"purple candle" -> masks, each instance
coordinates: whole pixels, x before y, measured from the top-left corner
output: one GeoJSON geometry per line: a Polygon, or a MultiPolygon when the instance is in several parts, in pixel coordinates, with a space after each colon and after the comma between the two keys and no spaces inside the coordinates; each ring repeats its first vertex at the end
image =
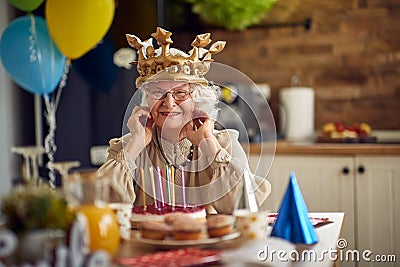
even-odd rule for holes
{"type": "Polygon", "coordinates": [[[164,206],[164,198],[163,191],[162,180],[161,171],[159,167],[157,167],[158,176],[159,180],[159,189],[161,201],[163,206],[164,206]]]}

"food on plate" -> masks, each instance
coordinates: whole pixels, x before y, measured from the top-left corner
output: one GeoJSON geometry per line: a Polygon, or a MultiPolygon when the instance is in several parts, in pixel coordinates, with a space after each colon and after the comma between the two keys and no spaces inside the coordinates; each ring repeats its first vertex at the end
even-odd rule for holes
{"type": "Polygon", "coordinates": [[[170,225],[172,225],[176,222],[179,221],[183,221],[187,220],[192,219],[196,220],[200,222],[205,222],[206,220],[206,218],[200,217],[194,217],[190,214],[178,212],[176,213],[167,214],[164,218],[164,222],[170,225]]]}
{"type": "Polygon", "coordinates": [[[174,222],[172,226],[172,235],[175,240],[198,240],[203,238],[205,233],[205,222],[201,222],[197,220],[190,218],[186,217],[185,220],[181,219],[174,222]]]}
{"type": "Polygon", "coordinates": [[[165,204],[163,208],[158,209],[153,205],[146,206],[146,210],[144,207],[134,207],[132,216],[136,221],[140,220],[140,226],[138,227],[141,231],[141,236],[145,238],[157,240],[171,239],[178,240],[198,240],[209,237],[211,238],[224,236],[232,233],[234,219],[232,215],[216,214],[206,216],[205,207],[188,206],[184,207],[180,206],[175,206],[173,207],[165,204]]]}
{"type": "Polygon", "coordinates": [[[321,129],[322,131],[321,136],[326,138],[339,139],[352,138],[365,137],[369,137],[371,134],[371,127],[366,123],[355,123],[351,126],[350,127],[345,125],[341,122],[330,122],[323,124],[323,125],[321,129]]]}
{"type": "Polygon", "coordinates": [[[231,215],[217,214],[213,215],[210,215],[207,219],[207,223],[206,221],[208,236],[211,237],[219,237],[227,235],[231,233],[232,232],[233,218],[231,215]]]}
{"type": "Polygon", "coordinates": [[[141,225],[141,236],[144,238],[158,240],[163,240],[171,231],[172,230],[170,226],[162,222],[154,221],[149,221],[141,225]]]}
{"type": "Polygon", "coordinates": [[[330,133],[336,131],[336,125],[332,122],[328,122],[330,123],[325,123],[322,128],[322,132],[325,133],[330,133]]]}
{"type": "Polygon", "coordinates": [[[181,206],[175,206],[169,205],[165,203],[159,207],[157,207],[153,204],[145,206],[147,207],[141,206],[133,207],[132,212],[131,221],[133,227],[139,228],[142,222],[146,221],[155,221],[164,222],[166,217],[175,214],[179,214],[176,216],[181,216],[180,215],[201,221],[206,221],[206,210],[204,206],[200,206],[186,205],[185,207],[181,206]]]}
{"type": "Polygon", "coordinates": [[[360,129],[360,133],[367,135],[370,135],[371,134],[371,130],[372,130],[370,126],[366,123],[361,123],[359,127],[360,129]]]}
{"type": "Polygon", "coordinates": [[[344,127],[343,123],[339,122],[336,122],[335,125],[336,131],[339,132],[343,132],[345,129],[345,125],[344,127]]]}
{"type": "Polygon", "coordinates": [[[357,137],[357,133],[353,131],[345,130],[341,131],[337,131],[331,132],[329,137],[332,138],[355,138],[357,137]]]}

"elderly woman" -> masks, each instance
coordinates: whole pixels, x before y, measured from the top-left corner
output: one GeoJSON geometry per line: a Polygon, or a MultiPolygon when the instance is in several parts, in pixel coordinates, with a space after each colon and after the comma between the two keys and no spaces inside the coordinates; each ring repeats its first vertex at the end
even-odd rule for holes
{"type": "MultiPolygon", "coordinates": [[[[137,81],[138,88],[142,95],[142,103],[134,107],[127,123],[128,133],[111,141],[107,160],[99,170],[107,173],[111,179],[112,197],[113,201],[127,201],[143,206],[143,202],[152,203],[154,199],[150,185],[151,172],[160,175],[159,168],[166,169],[164,175],[173,175],[176,192],[182,192],[181,186],[185,185],[185,202],[195,205],[206,205],[208,212],[232,213],[239,198],[242,184],[241,179],[245,170],[249,173],[254,185],[255,195],[260,205],[270,193],[270,184],[264,179],[253,175],[248,169],[247,158],[238,140],[238,132],[234,130],[214,130],[214,124],[220,88],[205,80],[203,75],[209,64],[198,65],[198,59],[193,61],[193,53],[187,56],[173,55],[165,52],[171,42],[168,33],[159,27],[154,35],[163,50],[157,56],[151,45],[147,47],[135,36],[129,35],[128,40],[131,45],[139,50],[138,70],[140,75],[137,81]],[[152,62],[155,66],[159,60],[170,65],[157,72],[152,70],[152,62]],[[185,63],[177,64],[175,59],[183,59],[185,63]],[[143,188],[141,177],[146,182],[143,188]]],[[[177,203],[182,203],[182,194],[177,194],[177,203]]],[[[201,42],[194,50],[205,45],[201,42]]]]}

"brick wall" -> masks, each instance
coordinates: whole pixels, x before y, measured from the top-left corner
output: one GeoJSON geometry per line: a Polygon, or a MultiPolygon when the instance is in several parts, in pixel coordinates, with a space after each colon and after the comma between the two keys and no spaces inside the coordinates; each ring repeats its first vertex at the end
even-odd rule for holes
{"type": "MultiPolygon", "coordinates": [[[[278,117],[277,106],[279,88],[290,86],[290,77],[295,74],[300,77],[304,86],[314,87],[316,95],[315,128],[320,128],[323,123],[330,121],[341,121],[347,124],[355,122],[367,122],[375,129],[400,129],[400,0],[281,0],[276,7],[261,24],[240,32],[229,32],[219,28],[204,26],[201,31],[212,32],[212,40],[227,40],[227,46],[223,52],[215,56],[216,61],[230,65],[245,73],[256,83],[269,83],[272,91],[271,99],[274,115],[278,117]],[[311,27],[308,29],[296,23],[304,21],[311,18],[311,27]]],[[[173,39],[189,43],[193,37],[193,33],[179,32],[174,34],[173,39]]]]}

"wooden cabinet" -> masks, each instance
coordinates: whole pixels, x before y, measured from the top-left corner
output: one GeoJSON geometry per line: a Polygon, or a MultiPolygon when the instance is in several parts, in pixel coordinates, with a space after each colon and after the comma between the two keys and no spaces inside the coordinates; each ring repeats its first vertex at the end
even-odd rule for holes
{"type": "MultiPolygon", "coordinates": [[[[382,255],[395,254],[399,259],[400,255],[400,156],[388,157],[390,156],[357,156],[355,159],[356,172],[355,170],[355,197],[357,205],[356,245],[358,249],[362,251],[367,249],[372,251],[373,255],[382,255]]],[[[360,266],[376,266],[377,262],[361,262],[360,266]]],[[[397,266],[392,261],[385,263],[379,263],[379,266],[397,266]]]]}
{"type": "MultiPolygon", "coordinates": [[[[276,155],[267,179],[272,183],[272,193],[261,208],[273,211],[277,211],[287,187],[289,179],[289,172],[294,171],[305,201],[310,212],[327,211],[345,211],[345,221],[341,237],[345,238],[348,243],[346,250],[355,249],[361,250],[369,249],[375,254],[396,254],[399,258],[400,241],[400,193],[400,156],[394,156],[388,157],[384,156],[320,155],[276,155]]],[[[263,156],[250,155],[249,162],[251,169],[256,172],[258,166],[262,166],[263,156]]],[[[373,262],[369,263],[362,261],[358,262],[340,262],[340,266],[373,266],[373,262]]]]}

